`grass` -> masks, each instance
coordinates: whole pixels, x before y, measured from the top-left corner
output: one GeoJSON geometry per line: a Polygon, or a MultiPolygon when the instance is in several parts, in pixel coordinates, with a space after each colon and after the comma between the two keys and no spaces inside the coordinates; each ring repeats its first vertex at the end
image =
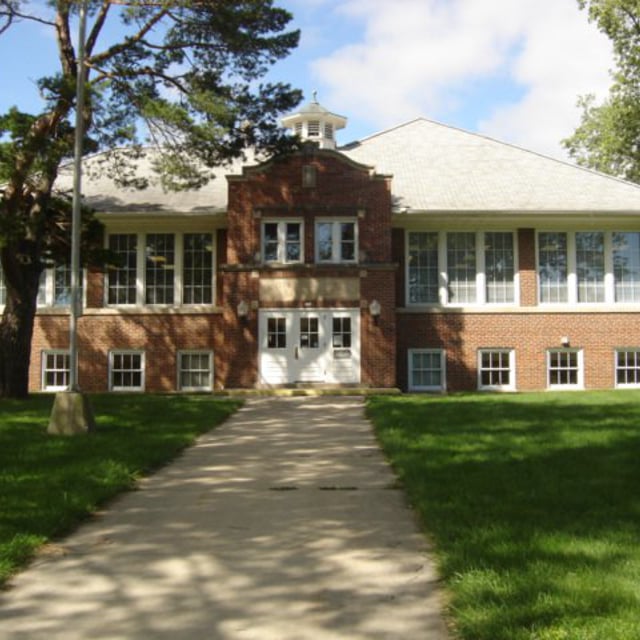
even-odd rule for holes
{"type": "Polygon", "coordinates": [[[607,392],[551,394],[378,397],[369,400],[367,410],[376,427],[378,437],[435,547],[436,558],[449,600],[448,613],[456,636],[468,640],[640,640],[640,399],[639,392],[607,392]]]}
{"type": "Polygon", "coordinates": [[[204,396],[121,395],[97,395],[91,398],[98,428],[94,434],[71,437],[50,436],[46,434],[53,396],[35,395],[24,401],[0,400],[0,584],[32,557],[40,545],[69,531],[109,498],[133,486],[137,479],[175,457],[180,450],[194,442],[195,438],[221,422],[238,407],[239,402],[204,396]]]}

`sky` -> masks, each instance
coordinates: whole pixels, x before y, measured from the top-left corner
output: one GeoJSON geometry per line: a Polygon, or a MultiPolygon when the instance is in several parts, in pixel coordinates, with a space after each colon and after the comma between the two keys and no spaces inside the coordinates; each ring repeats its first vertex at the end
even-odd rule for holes
{"type": "MultiPolygon", "coordinates": [[[[604,99],[610,85],[613,62],[610,43],[578,8],[577,0],[275,0],[294,15],[293,27],[301,29],[300,46],[285,60],[280,62],[270,71],[269,79],[287,82],[303,91],[308,102],[316,90],[319,102],[329,110],[349,118],[346,129],[337,133],[338,144],[346,144],[421,116],[561,159],[568,159],[560,141],[572,134],[579,121],[578,96],[590,93],[604,99]]],[[[34,81],[55,58],[54,42],[39,25],[26,30],[21,27],[0,36],[0,114],[14,103],[27,111],[38,107],[34,81]]]]}

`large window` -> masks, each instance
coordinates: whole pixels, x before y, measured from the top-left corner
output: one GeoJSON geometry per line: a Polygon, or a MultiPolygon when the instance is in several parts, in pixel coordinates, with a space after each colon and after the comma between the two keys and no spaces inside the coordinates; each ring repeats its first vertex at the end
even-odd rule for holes
{"type": "Polygon", "coordinates": [[[582,352],[578,350],[562,349],[552,349],[547,352],[547,374],[548,386],[551,388],[583,388],[583,375],[582,352]]]}
{"type": "Polygon", "coordinates": [[[568,265],[567,234],[558,232],[541,232],[538,237],[538,265],[540,292],[540,301],[544,303],[568,302],[568,265]]]}
{"type": "Polygon", "coordinates": [[[604,284],[605,272],[604,232],[579,232],[575,234],[576,254],[576,268],[578,288],[578,302],[605,302],[605,288],[604,284]]]}
{"type": "Polygon", "coordinates": [[[42,374],[41,387],[43,391],[62,391],[68,389],[70,373],[70,357],[68,351],[56,350],[42,351],[42,374]]]}
{"type": "Polygon", "coordinates": [[[612,234],[613,267],[615,286],[615,302],[640,302],[640,232],[619,232],[612,234]]]}
{"type": "Polygon", "coordinates": [[[213,354],[209,351],[183,351],[178,354],[178,388],[183,391],[206,391],[211,390],[213,383],[213,354]]]}
{"type": "Polygon", "coordinates": [[[437,303],[439,299],[439,261],[438,254],[439,236],[438,232],[411,232],[408,236],[408,296],[410,304],[418,304],[437,303]]]}
{"type": "Polygon", "coordinates": [[[145,304],[174,304],[175,259],[174,234],[164,234],[147,234],[145,246],[145,304]]]}
{"type": "Polygon", "coordinates": [[[115,256],[118,264],[109,269],[107,276],[107,303],[113,305],[132,305],[137,303],[137,234],[111,234],[109,238],[108,248],[115,256]]]}
{"type": "Polygon", "coordinates": [[[486,303],[512,303],[514,299],[514,274],[515,268],[513,232],[486,232],[484,236],[484,246],[486,293],[486,303]]]}
{"type": "Polygon", "coordinates": [[[302,227],[302,223],[297,221],[268,221],[263,223],[262,228],[262,254],[265,262],[288,263],[303,262],[302,227]]]}
{"type": "Polygon", "coordinates": [[[107,245],[116,256],[117,262],[107,273],[107,305],[193,305],[200,304],[209,305],[213,303],[214,277],[213,235],[209,233],[150,233],[146,234],[111,234],[107,245]]]}
{"type": "Polygon", "coordinates": [[[515,389],[515,357],[513,351],[509,349],[481,349],[478,353],[478,385],[479,389],[488,390],[511,390],[515,389]]]}
{"type": "Polygon", "coordinates": [[[615,352],[615,376],[616,386],[621,386],[636,387],[640,386],[640,349],[622,349],[615,352]]]}
{"type": "Polygon", "coordinates": [[[144,391],[144,352],[140,351],[112,351],[109,356],[110,391],[144,391]]]}
{"type": "Polygon", "coordinates": [[[444,232],[428,231],[412,232],[407,235],[407,295],[409,304],[449,304],[453,305],[476,304],[513,304],[516,299],[515,245],[513,232],[444,232]]]}
{"type": "Polygon", "coordinates": [[[445,389],[446,374],[445,373],[445,354],[443,350],[437,349],[410,349],[408,353],[408,358],[409,390],[416,391],[441,391],[445,389]]]}
{"type": "Polygon", "coordinates": [[[316,260],[319,262],[355,262],[357,254],[357,225],[355,221],[318,221],[316,224],[316,260]]]}

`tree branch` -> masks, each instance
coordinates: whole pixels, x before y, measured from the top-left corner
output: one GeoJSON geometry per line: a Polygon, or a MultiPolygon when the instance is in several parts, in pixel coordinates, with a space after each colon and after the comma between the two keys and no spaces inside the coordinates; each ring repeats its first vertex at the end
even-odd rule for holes
{"type": "Polygon", "coordinates": [[[90,33],[87,39],[85,47],[86,55],[90,56],[106,20],[110,7],[113,2],[109,0],[103,0],[103,3],[97,15],[90,33]]]}
{"type": "Polygon", "coordinates": [[[133,45],[143,40],[146,35],[168,13],[168,9],[163,9],[153,16],[135,35],[126,38],[124,42],[116,44],[103,52],[90,57],[86,62],[93,64],[99,64],[104,61],[112,58],[120,53],[127,51],[133,45]]]}
{"type": "Polygon", "coordinates": [[[57,36],[60,60],[64,75],[75,77],[77,72],[77,65],[70,30],[68,6],[60,2],[58,11],[56,15],[55,25],[57,36]]]}

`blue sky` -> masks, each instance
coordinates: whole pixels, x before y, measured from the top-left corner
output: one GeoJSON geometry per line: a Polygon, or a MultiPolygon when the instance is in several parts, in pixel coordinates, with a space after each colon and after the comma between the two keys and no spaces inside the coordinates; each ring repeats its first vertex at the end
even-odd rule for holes
{"type": "MultiPolygon", "coordinates": [[[[612,65],[610,44],[579,9],[575,0],[360,0],[276,0],[294,15],[294,26],[302,30],[301,44],[288,59],[277,64],[270,76],[303,89],[307,101],[315,89],[323,106],[350,119],[346,129],[338,134],[340,143],[352,141],[420,116],[479,133],[547,154],[564,157],[559,141],[572,133],[580,118],[576,105],[578,94],[593,93],[603,98],[611,81],[608,72],[612,65]]],[[[0,37],[0,113],[13,103],[28,111],[38,109],[34,80],[46,71],[56,55],[53,41],[42,26],[20,27],[0,37]]]]}

